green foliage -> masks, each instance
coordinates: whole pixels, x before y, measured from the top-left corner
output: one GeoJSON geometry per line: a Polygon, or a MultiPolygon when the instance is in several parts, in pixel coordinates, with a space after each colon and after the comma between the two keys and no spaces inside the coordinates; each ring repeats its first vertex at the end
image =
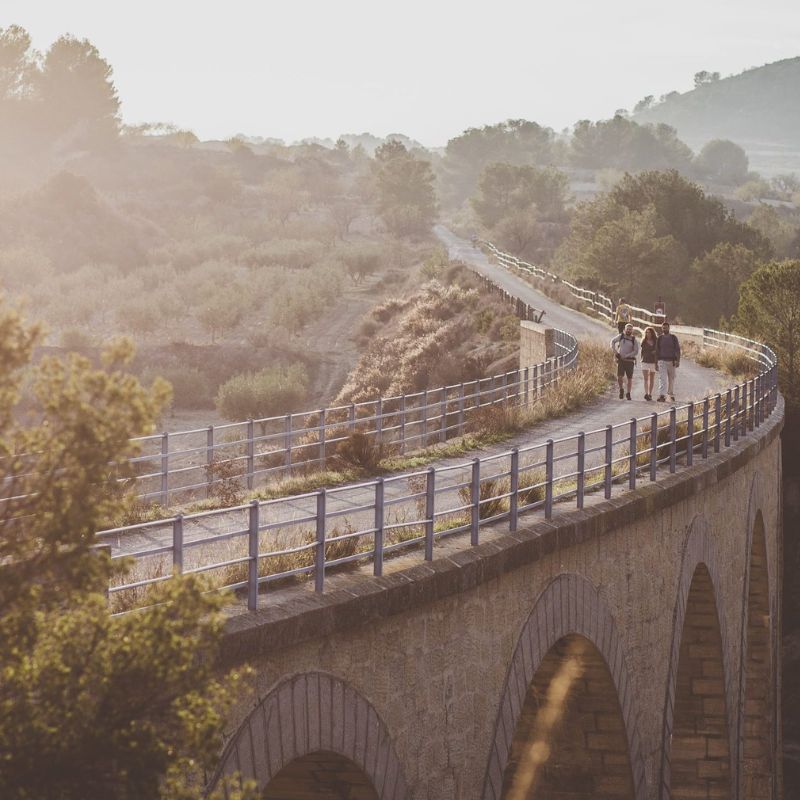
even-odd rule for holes
{"type": "Polygon", "coordinates": [[[711,324],[722,317],[729,318],[735,313],[738,302],[739,286],[756,270],[757,262],[756,255],[741,244],[734,245],[726,242],[717,245],[709,253],[693,262],[691,268],[692,273],[689,296],[692,302],[692,308],[695,318],[704,319],[711,324]]]}
{"type": "Polygon", "coordinates": [[[720,243],[739,245],[749,250],[757,261],[771,256],[771,245],[758,231],[738,221],[718,200],[706,196],[699,187],[672,170],[665,172],[646,172],[633,176],[627,174],[610,193],[579,206],[572,221],[569,236],[559,249],[555,260],[564,273],[615,294],[640,298],[644,303],[661,295],[677,313],[691,313],[685,290],[692,273],[692,263],[708,254],[720,243]]]}
{"type": "Polygon", "coordinates": [[[468,129],[458,136],[448,141],[442,166],[441,180],[443,187],[444,200],[448,206],[457,206],[474,193],[480,175],[490,163],[503,163],[514,165],[550,165],[558,162],[559,154],[553,130],[525,120],[509,120],[497,124],[468,129]]]}
{"type": "Polygon", "coordinates": [[[220,413],[228,419],[235,420],[263,418],[295,410],[300,406],[307,396],[308,378],[306,371],[301,365],[293,365],[289,367],[278,367],[268,368],[256,373],[250,373],[234,376],[219,387],[215,403],[220,413]]]}
{"type": "Polygon", "coordinates": [[[697,157],[696,164],[699,171],[710,180],[725,184],[739,185],[747,180],[749,165],[748,159],[744,149],[730,140],[722,139],[714,139],[704,145],[697,157]]]}
{"type": "Polygon", "coordinates": [[[405,146],[398,141],[390,140],[376,150],[374,166],[374,174],[377,191],[379,212],[388,229],[397,236],[422,234],[432,225],[437,213],[433,173],[429,162],[417,158],[406,150],[405,146]]]}
{"type": "Polygon", "coordinates": [[[481,223],[490,229],[513,212],[527,211],[534,207],[542,219],[560,219],[564,213],[564,206],[568,191],[568,179],[565,174],[553,168],[538,168],[530,166],[516,166],[501,163],[488,165],[481,174],[478,184],[478,193],[471,202],[481,223]]]}
{"type": "Polygon", "coordinates": [[[749,225],[759,231],[765,238],[769,240],[778,258],[793,257],[800,254],[796,249],[798,237],[800,233],[800,219],[779,211],[771,206],[762,204],[757,206],[747,221],[749,225]]]}
{"type": "Polygon", "coordinates": [[[147,367],[143,372],[141,378],[143,384],[148,385],[152,383],[154,379],[160,378],[169,383],[172,389],[172,407],[182,409],[199,409],[213,407],[213,395],[208,376],[197,368],[183,364],[154,368],[147,367]]]}
{"type": "Polygon", "coordinates": [[[13,25],[0,31],[0,114],[4,121],[0,139],[6,146],[17,152],[35,152],[58,142],[60,147],[92,147],[105,146],[114,141],[118,133],[119,122],[118,117],[119,102],[111,78],[112,70],[91,43],[71,36],[63,36],[53,43],[42,59],[33,49],[30,37],[23,28],[13,25]]]}
{"type": "Polygon", "coordinates": [[[800,260],[787,260],[781,262],[773,261],[760,267],[741,285],[738,309],[734,321],[734,329],[756,340],[768,343],[777,352],[781,390],[790,404],[797,407],[800,403],[800,260]]]}
{"type": "Polygon", "coordinates": [[[0,518],[0,796],[13,800],[55,797],[71,800],[98,797],[126,800],[198,797],[198,778],[214,764],[221,743],[222,717],[242,676],[233,673],[217,680],[215,666],[221,631],[220,598],[207,595],[197,579],[171,580],[153,595],[159,604],[134,616],[111,617],[103,592],[121,566],[94,550],[95,532],[105,520],[117,517],[129,501],[123,479],[133,474],[128,459],[137,454],[130,435],[149,431],[169,394],[162,382],[147,391],[123,369],[133,353],[129,342],[112,344],[104,356],[105,369],[94,369],[86,359],[73,353],[63,361],[49,356],[30,366],[31,349],[39,337],[38,329],[26,327],[14,311],[0,312],[0,437],[4,486],[0,518]],[[15,412],[23,370],[32,384],[35,401],[32,418],[23,426],[15,412]]]}
{"type": "Polygon", "coordinates": [[[641,125],[619,114],[611,119],[594,123],[588,120],[581,120],[576,124],[570,146],[570,159],[577,166],[587,168],[611,168],[634,171],[649,169],[673,169],[688,170],[692,160],[692,153],[689,147],[678,138],[675,129],[667,125],[641,125]]]}

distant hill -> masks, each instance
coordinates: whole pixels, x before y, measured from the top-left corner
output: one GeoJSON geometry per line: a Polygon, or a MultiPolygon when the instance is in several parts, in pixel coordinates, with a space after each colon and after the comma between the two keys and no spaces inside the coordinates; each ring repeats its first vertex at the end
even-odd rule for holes
{"type": "Polygon", "coordinates": [[[754,68],[737,75],[704,83],[691,91],[683,93],[673,92],[647,108],[634,114],[632,118],[641,123],[664,122],[676,128],[680,137],[695,149],[714,137],[730,139],[744,146],[749,152],[761,149],[800,150],[800,56],[754,68]]]}

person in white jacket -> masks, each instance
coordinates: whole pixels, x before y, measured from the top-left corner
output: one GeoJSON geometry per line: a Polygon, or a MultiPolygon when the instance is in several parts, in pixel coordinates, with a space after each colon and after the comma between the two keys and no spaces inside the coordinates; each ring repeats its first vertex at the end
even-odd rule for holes
{"type": "Polygon", "coordinates": [[[634,368],[639,352],[639,343],[634,335],[632,323],[627,323],[624,328],[623,332],[611,340],[611,349],[617,360],[617,371],[620,399],[626,398],[631,401],[631,393],[634,368]],[[627,377],[627,392],[623,387],[623,381],[627,377]]]}

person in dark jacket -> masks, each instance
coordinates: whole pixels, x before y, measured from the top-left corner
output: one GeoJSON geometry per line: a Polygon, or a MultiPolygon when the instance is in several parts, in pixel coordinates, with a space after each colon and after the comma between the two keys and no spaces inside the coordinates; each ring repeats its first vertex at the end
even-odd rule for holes
{"type": "Polygon", "coordinates": [[[644,399],[648,401],[652,401],[652,392],[654,387],[655,375],[658,370],[657,347],[657,335],[653,327],[648,326],[645,329],[640,348],[641,358],[641,367],[643,376],[644,388],[644,399]]]}
{"type": "Polygon", "coordinates": [[[612,339],[611,348],[617,361],[617,371],[619,390],[619,398],[627,397],[627,400],[631,400],[632,381],[635,362],[639,352],[639,343],[634,335],[632,323],[627,323],[622,333],[612,339]],[[623,390],[623,378],[627,378],[627,393],[623,390]]]}
{"type": "Polygon", "coordinates": [[[659,374],[659,393],[658,402],[664,402],[669,397],[670,402],[675,402],[674,387],[676,370],[679,366],[681,355],[680,344],[678,338],[670,332],[670,324],[665,321],[662,325],[662,332],[657,339],[657,367],[659,374]]]}

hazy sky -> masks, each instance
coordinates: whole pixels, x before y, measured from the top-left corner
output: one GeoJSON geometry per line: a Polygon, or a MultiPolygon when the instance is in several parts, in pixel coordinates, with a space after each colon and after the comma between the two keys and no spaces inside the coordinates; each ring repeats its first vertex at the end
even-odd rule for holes
{"type": "Polygon", "coordinates": [[[313,135],[334,137],[342,132],[405,133],[431,146],[441,145],[466,127],[524,117],[560,129],[582,118],[605,118],[621,107],[631,108],[642,96],[690,89],[694,72],[704,69],[728,75],[763,63],[800,55],[800,0],[775,0],[548,0],[475,2],[448,0],[370,0],[227,0],[209,4],[179,0],[0,0],[0,27],[15,23],[27,28],[41,51],[65,31],[91,40],[112,65],[125,122],[166,121],[194,130],[201,138],[225,138],[237,133],[295,139],[313,135]]]}

